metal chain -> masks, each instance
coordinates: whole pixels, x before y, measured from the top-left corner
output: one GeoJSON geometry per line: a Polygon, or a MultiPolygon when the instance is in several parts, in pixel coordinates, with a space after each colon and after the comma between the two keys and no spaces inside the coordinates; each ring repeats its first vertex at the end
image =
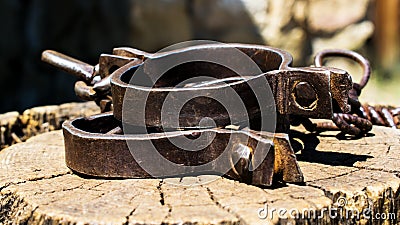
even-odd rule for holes
{"type": "Polygon", "coordinates": [[[375,125],[379,125],[384,126],[395,128],[400,128],[400,107],[386,106],[376,105],[378,106],[372,106],[368,104],[363,104],[362,107],[363,118],[367,118],[370,121],[375,125]]]}
{"type": "Polygon", "coordinates": [[[360,64],[363,68],[364,72],[360,83],[354,83],[352,88],[349,92],[349,102],[352,110],[348,113],[333,113],[332,122],[326,122],[312,123],[309,119],[305,118],[299,119],[298,117],[293,119],[298,121],[293,123],[294,125],[301,123],[307,130],[312,131],[335,130],[339,130],[346,134],[361,136],[366,134],[371,130],[373,125],[385,126],[393,128],[400,128],[400,107],[378,105],[374,106],[367,104],[362,104],[358,101],[362,90],[367,84],[371,74],[371,68],[369,62],[363,57],[357,53],[345,50],[326,50],[317,54],[315,58],[315,66],[323,66],[323,59],[326,57],[344,56],[354,60],[360,64]]]}

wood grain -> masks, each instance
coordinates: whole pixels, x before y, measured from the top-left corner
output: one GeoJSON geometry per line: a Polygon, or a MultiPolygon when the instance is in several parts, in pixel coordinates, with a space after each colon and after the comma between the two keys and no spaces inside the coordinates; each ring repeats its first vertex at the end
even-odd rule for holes
{"type": "Polygon", "coordinates": [[[399,221],[393,219],[380,220],[364,217],[347,221],[345,217],[332,218],[325,209],[338,207],[337,200],[343,198],[346,202],[344,209],[361,210],[371,207],[374,213],[384,214],[388,217],[393,213],[399,219],[400,166],[399,162],[400,152],[400,131],[376,126],[370,136],[356,140],[338,140],[336,136],[337,132],[325,132],[318,136],[314,134],[293,131],[293,146],[296,150],[306,181],[306,185],[278,184],[269,188],[260,188],[224,178],[207,175],[195,177],[160,179],[134,179],[120,180],[86,179],[73,174],[65,165],[64,160],[63,138],[61,131],[54,131],[36,136],[23,143],[16,144],[1,151],[0,156],[0,224],[354,224],[395,224],[399,221]],[[317,218],[307,219],[302,212],[310,208],[324,215],[317,218]],[[271,210],[281,208],[301,213],[295,218],[286,213],[279,216],[279,209],[270,214],[271,210]],[[262,209],[268,209],[267,218],[260,219],[258,213],[262,209]],[[201,180],[215,178],[214,182],[202,183],[201,180]],[[201,185],[186,185],[195,182],[201,185]]]}

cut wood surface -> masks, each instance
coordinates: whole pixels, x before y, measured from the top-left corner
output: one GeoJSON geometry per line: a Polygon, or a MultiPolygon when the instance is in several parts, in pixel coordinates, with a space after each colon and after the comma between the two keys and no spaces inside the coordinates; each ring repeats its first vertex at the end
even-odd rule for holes
{"type": "Polygon", "coordinates": [[[376,126],[370,136],[356,140],[338,140],[335,136],[338,132],[325,132],[318,136],[293,131],[293,147],[298,150],[298,158],[306,181],[305,185],[283,184],[268,188],[260,188],[224,178],[215,177],[215,182],[200,183],[209,176],[162,179],[132,179],[120,180],[86,179],[74,174],[65,166],[62,131],[55,131],[42,134],[0,151],[0,224],[318,224],[398,224],[400,202],[399,195],[400,177],[400,131],[376,126]],[[370,217],[361,215],[359,219],[339,214],[345,210],[360,211],[369,208],[373,211],[370,217]],[[318,217],[312,216],[312,210],[316,210],[318,217]],[[194,181],[201,185],[187,186],[194,181]],[[174,186],[171,181],[183,184],[174,186]],[[334,208],[338,208],[336,218],[334,208]],[[286,214],[281,209],[287,209],[286,214]]]}

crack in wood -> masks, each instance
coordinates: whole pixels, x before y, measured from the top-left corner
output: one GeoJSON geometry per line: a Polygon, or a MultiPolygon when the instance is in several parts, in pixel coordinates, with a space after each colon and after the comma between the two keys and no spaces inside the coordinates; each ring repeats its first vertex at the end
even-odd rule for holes
{"type": "Polygon", "coordinates": [[[312,182],[316,182],[326,180],[328,180],[341,177],[348,175],[349,175],[358,171],[360,171],[360,168],[355,167],[351,167],[355,169],[356,170],[351,171],[341,174],[329,177],[322,178],[308,181],[306,183],[307,186],[310,186],[315,187],[310,184],[312,182]]]}
{"type": "MultiPolygon", "coordinates": [[[[396,175],[396,172],[398,171],[392,170],[388,170],[384,168],[372,168],[370,167],[378,164],[377,163],[373,164],[364,166],[354,166],[354,168],[367,170],[372,171],[376,171],[385,172],[387,173],[396,175]]],[[[400,169],[399,170],[400,172],[400,169]]]]}
{"type": "Polygon", "coordinates": [[[0,187],[0,192],[5,189],[9,187],[21,184],[24,184],[28,182],[33,182],[47,179],[51,179],[67,175],[72,173],[70,170],[69,172],[63,173],[52,175],[48,177],[48,176],[37,177],[18,182],[10,182],[5,184],[4,186],[0,187]]]}
{"type": "MultiPolygon", "coordinates": [[[[160,203],[162,206],[166,206],[168,208],[168,212],[166,216],[164,217],[164,221],[165,221],[169,218],[171,217],[172,210],[172,206],[169,204],[165,204],[165,198],[164,193],[162,189],[163,183],[164,185],[164,181],[165,180],[161,179],[158,186],[157,187],[158,192],[159,190],[160,199],[160,203]]],[[[168,224],[166,223],[161,223],[164,224],[168,224]]]]}
{"type": "Polygon", "coordinates": [[[106,182],[102,182],[98,184],[93,186],[93,187],[88,188],[88,190],[92,191],[96,191],[98,190],[94,189],[102,185],[109,183],[111,181],[104,181],[106,182]]]}
{"type": "Polygon", "coordinates": [[[160,204],[164,206],[165,204],[164,194],[162,190],[162,187],[164,180],[160,180],[159,185],[157,187],[158,190],[160,195],[160,204]]]}
{"type": "Polygon", "coordinates": [[[327,197],[331,199],[333,198],[329,197],[333,194],[332,193],[324,188],[323,187],[311,184],[308,184],[306,185],[314,188],[316,188],[323,191],[326,198],[327,197]]]}
{"type": "Polygon", "coordinates": [[[392,145],[389,145],[387,149],[386,154],[390,154],[389,153],[391,149],[392,145]]]}
{"type": "Polygon", "coordinates": [[[210,198],[216,205],[218,207],[232,215],[237,219],[239,224],[245,224],[244,220],[238,214],[233,212],[230,210],[226,208],[219,202],[218,201],[215,197],[213,193],[209,187],[205,187],[201,185],[201,187],[206,188],[207,192],[208,193],[210,198]]]}
{"type": "Polygon", "coordinates": [[[122,224],[125,225],[129,225],[129,218],[133,215],[136,210],[136,208],[135,208],[129,213],[130,214],[126,216],[126,222],[122,224]]]}

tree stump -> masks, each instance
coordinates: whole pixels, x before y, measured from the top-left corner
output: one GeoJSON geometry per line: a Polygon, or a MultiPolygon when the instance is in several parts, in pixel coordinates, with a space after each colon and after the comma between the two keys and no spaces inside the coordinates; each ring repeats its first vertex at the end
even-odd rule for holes
{"type": "Polygon", "coordinates": [[[0,114],[0,150],[10,145],[24,141],[31,137],[41,133],[61,129],[62,123],[66,120],[84,116],[92,115],[100,112],[99,107],[93,102],[82,102],[80,103],[67,103],[59,105],[52,105],[36,107],[26,110],[21,114],[15,111],[3,114],[0,114]]]}
{"type": "MultiPolygon", "coordinates": [[[[225,178],[217,178],[214,182],[190,186],[170,184],[171,179],[130,179],[122,180],[88,179],[73,174],[65,165],[62,131],[56,131],[45,133],[9,147],[0,152],[0,224],[354,224],[398,224],[400,202],[399,195],[400,177],[400,131],[382,127],[375,127],[369,137],[353,140],[338,140],[336,136],[337,132],[325,132],[318,136],[314,134],[293,131],[293,147],[298,150],[298,158],[306,181],[305,185],[282,184],[267,188],[252,186],[225,178]],[[350,218],[357,210],[361,213],[359,217],[350,218]]],[[[204,179],[205,175],[196,177],[186,177],[177,181],[183,184],[188,181],[204,179]]]]}

